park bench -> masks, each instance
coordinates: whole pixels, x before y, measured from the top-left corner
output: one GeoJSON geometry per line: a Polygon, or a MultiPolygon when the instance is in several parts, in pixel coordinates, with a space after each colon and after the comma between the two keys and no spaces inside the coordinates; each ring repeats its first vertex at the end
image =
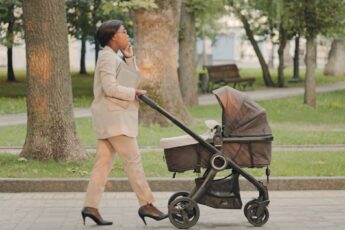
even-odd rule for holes
{"type": "Polygon", "coordinates": [[[233,85],[233,88],[236,88],[236,86],[240,86],[238,87],[244,89],[249,85],[250,87],[256,79],[252,77],[253,78],[242,78],[239,73],[239,70],[236,64],[227,64],[223,65],[218,65],[204,66],[205,69],[207,69],[208,75],[208,92],[210,92],[217,85],[226,85],[230,83],[234,84],[233,85]]]}

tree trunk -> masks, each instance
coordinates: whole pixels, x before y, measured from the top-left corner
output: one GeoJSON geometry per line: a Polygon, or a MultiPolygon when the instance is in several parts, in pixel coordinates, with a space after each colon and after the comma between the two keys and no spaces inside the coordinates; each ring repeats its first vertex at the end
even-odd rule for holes
{"type": "Polygon", "coordinates": [[[316,48],[316,39],[314,38],[307,38],[306,51],[306,57],[305,62],[306,60],[306,72],[305,77],[306,75],[305,84],[305,88],[304,103],[310,106],[315,107],[316,105],[316,84],[315,75],[317,51],[316,48]]]}
{"type": "Polygon", "coordinates": [[[181,8],[180,31],[181,35],[179,41],[179,78],[180,88],[185,105],[190,106],[196,106],[198,103],[198,84],[196,75],[195,52],[196,39],[195,24],[195,17],[193,13],[188,11],[186,4],[186,0],[183,0],[181,8]]]}
{"type": "Polygon", "coordinates": [[[82,35],[81,40],[81,49],[80,66],[80,70],[79,74],[81,75],[85,75],[87,74],[85,62],[86,46],[86,36],[84,35],[82,35]]]}
{"type": "Polygon", "coordinates": [[[293,62],[293,79],[294,81],[298,81],[300,80],[299,73],[299,44],[300,38],[298,34],[295,38],[295,46],[293,62]]]}
{"type": "Polygon", "coordinates": [[[341,76],[345,75],[345,39],[343,38],[341,39],[334,39],[332,43],[331,48],[328,55],[328,61],[325,67],[324,72],[325,75],[337,76],[341,76]]]}
{"type": "Polygon", "coordinates": [[[28,115],[26,140],[21,155],[22,157],[40,160],[66,160],[71,161],[85,159],[85,152],[80,143],[76,133],[76,129],[73,114],[72,94],[69,61],[66,17],[65,12],[65,2],[58,0],[44,1],[46,0],[33,0],[29,1],[23,1],[23,13],[26,48],[27,72],[27,115],[28,115]]]}
{"type": "Polygon", "coordinates": [[[14,71],[13,66],[13,49],[12,47],[8,47],[7,50],[7,81],[10,82],[15,82],[16,80],[14,71]]]}
{"type": "Polygon", "coordinates": [[[271,41],[272,45],[271,53],[270,54],[270,58],[268,64],[269,68],[274,68],[274,59],[275,49],[275,45],[273,41],[271,41]]]}
{"type": "Polygon", "coordinates": [[[207,65],[207,56],[206,52],[207,46],[206,42],[205,29],[204,23],[204,19],[202,16],[201,21],[201,29],[202,45],[202,54],[201,59],[202,57],[201,61],[202,67],[206,65],[207,65]]]}
{"type": "Polygon", "coordinates": [[[284,87],[285,78],[284,77],[284,52],[286,45],[287,41],[287,37],[286,30],[282,27],[284,26],[280,25],[279,32],[279,42],[278,55],[279,59],[278,72],[278,87],[284,87]]]}
{"type": "MultiPolygon", "coordinates": [[[[142,76],[139,87],[148,90],[148,96],[150,97],[167,110],[174,115],[186,122],[192,120],[183,102],[179,86],[177,71],[177,49],[178,35],[181,1],[177,0],[155,0],[159,8],[146,10],[141,9],[134,12],[134,29],[137,47],[137,63],[142,76]]],[[[162,115],[145,105],[142,105],[139,116],[141,121],[145,124],[156,123],[163,125],[168,125],[167,121],[162,115]]]]}
{"type": "Polygon", "coordinates": [[[9,44],[8,43],[7,52],[7,81],[10,82],[15,82],[16,80],[14,71],[13,66],[13,54],[14,34],[14,27],[15,19],[13,14],[14,8],[14,4],[11,4],[10,8],[9,9],[8,28],[7,29],[7,40],[9,44]]]}
{"type": "MultiPolygon", "coordinates": [[[[94,7],[92,14],[92,19],[94,28],[94,32],[96,33],[97,27],[98,22],[100,22],[99,18],[97,18],[97,13],[99,9],[101,6],[102,1],[100,0],[95,0],[93,1],[94,7]]],[[[96,64],[98,59],[98,55],[100,48],[100,47],[97,40],[97,36],[95,35],[94,34],[95,54],[95,66],[96,64]]]]}
{"type": "Polygon", "coordinates": [[[239,11],[237,12],[241,21],[243,25],[247,36],[252,45],[255,52],[257,56],[261,66],[263,75],[264,82],[266,86],[270,87],[274,87],[274,83],[272,80],[269,70],[268,66],[262,54],[256,41],[254,37],[253,31],[251,29],[247,19],[243,14],[239,11]]]}
{"type": "Polygon", "coordinates": [[[98,55],[99,53],[100,47],[96,38],[95,36],[95,66],[96,64],[98,59],[98,55]]]}

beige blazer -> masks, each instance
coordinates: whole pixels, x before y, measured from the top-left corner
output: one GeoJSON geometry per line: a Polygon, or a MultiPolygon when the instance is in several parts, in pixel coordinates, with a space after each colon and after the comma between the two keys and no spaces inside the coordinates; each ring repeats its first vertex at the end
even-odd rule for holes
{"type": "Polygon", "coordinates": [[[100,51],[95,70],[93,90],[94,94],[94,99],[91,106],[93,125],[97,139],[105,139],[113,136],[124,135],[131,137],[136,137],[138,133],[138,115],[139,103],[135,96],[135,86],[129,88],[128,84],[119,84],[118,77],[120,75],[138,74],[132,60],[130,59],[126,59],[127,65],[110,47],[106,46],[100,51]]]}

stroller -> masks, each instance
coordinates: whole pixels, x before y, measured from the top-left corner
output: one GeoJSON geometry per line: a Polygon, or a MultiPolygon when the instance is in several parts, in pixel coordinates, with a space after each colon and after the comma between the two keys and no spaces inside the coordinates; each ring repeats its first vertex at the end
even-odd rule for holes
{"type": "Polygon", "coordinates": [[[146,96],[140,96],[141,100],[165,116],[189,135],[177,137],[161,139],[161,145],[164,150],[168,170],[175,173],[191,170],[199,173],[201,168],[206,170],[202,176],[195,179],[195,185],[191,192],[178,192],[172,195],[168,202],[168,213],[170,221],[176,228],[185,229],[194,226],[198,221],[200,213],[198,204],[202,204],[210,207],[222,209],[242,209],[242,204],[239,185],[239,176],[242,176],[255,186],[259,193],[259,197],[250,201],[244,206],[244,215],[253,226],[263,226],[269,219],[268,206],[269,202],[268,191],[266,186],[242,169],[242,167],[259,168],[267,166],[266,175],[269,176],[269,166],[271,159],[271,143],[273,139],[272,133],[267,121],[265,110],[240,91],[226,86],[213,91],[213,92],[222,108],[222,126],[215,121],[206,121],[210,130],[207,134],[199,136],[146,96]],[[231,174],[220,179],[215,178],[217,173],[228,169],[231,174]]]}

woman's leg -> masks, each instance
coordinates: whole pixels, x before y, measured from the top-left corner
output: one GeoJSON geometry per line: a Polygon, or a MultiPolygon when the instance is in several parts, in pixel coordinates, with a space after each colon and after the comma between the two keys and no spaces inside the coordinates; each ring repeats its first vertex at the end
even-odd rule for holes
{"type": "Polygon", "coordinates": [[[100,203],[103,191],[104,191],[108,176],[112,168],[115,154],[114,150],[112,146],[108,140],[98,140],[96,156],[95,162],[93,168],[91,177],[88,186],[85,199],[84,206],[89,207],[98,208],[100,203]]]}
{"type": "Polygon", "coordinates": [[[153,201],[153,195],[145,176],[140,154],[136,138],[129,137],[122,135],[118,136],[112,137],[108,139],[117,153],[118,153],[122,161],[124,169],[128,177],[129,182],[138,199],[140,206],[146,205],[147,204],[151,204],[153,201]]]}

